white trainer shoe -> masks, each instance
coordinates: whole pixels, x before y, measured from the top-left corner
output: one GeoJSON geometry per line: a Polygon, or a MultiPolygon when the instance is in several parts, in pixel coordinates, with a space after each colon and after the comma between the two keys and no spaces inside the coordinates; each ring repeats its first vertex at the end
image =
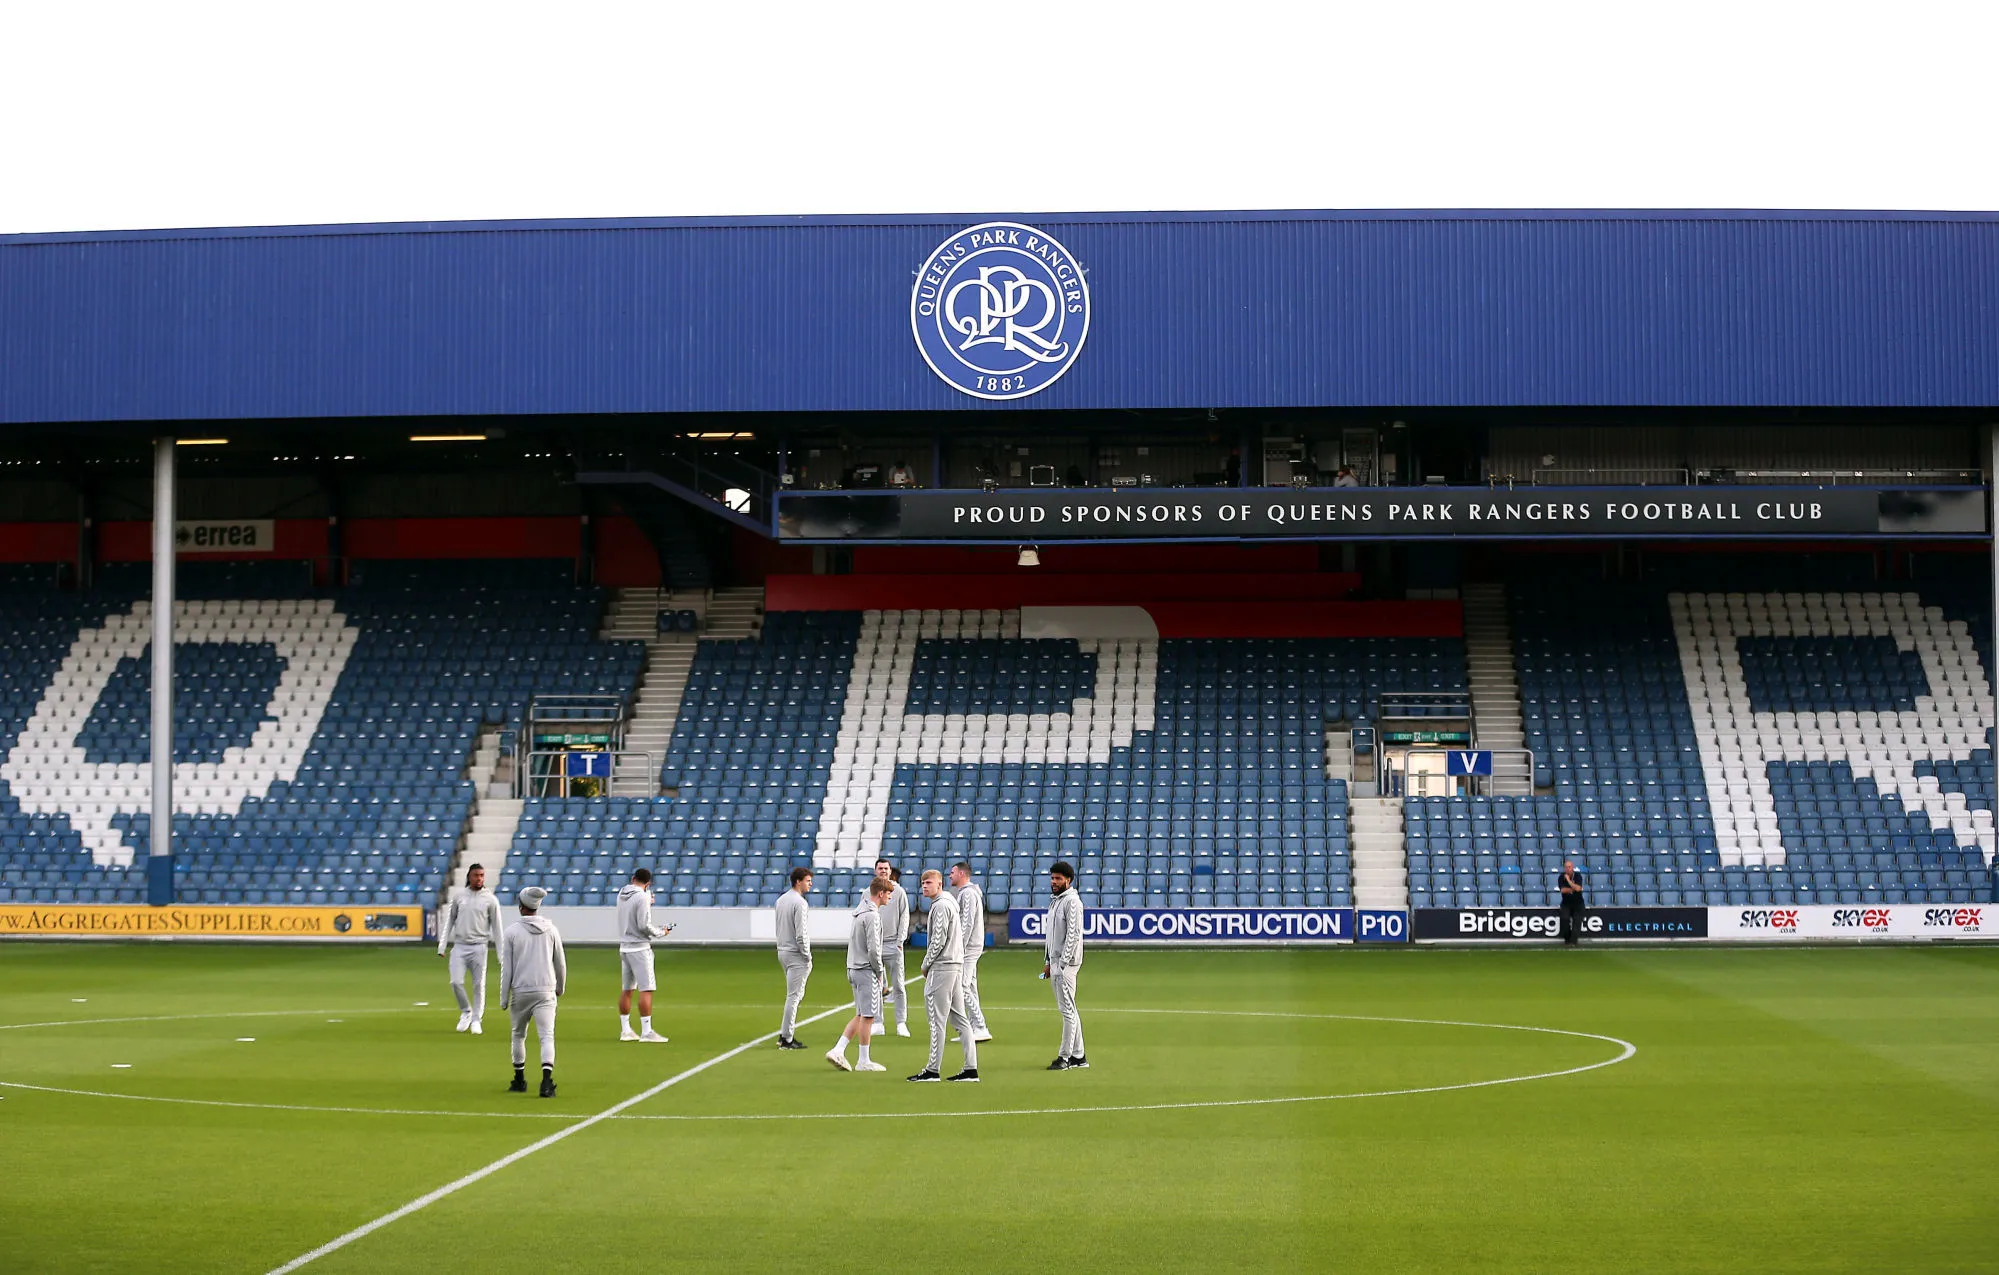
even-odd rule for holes
{"type": "Polygon", "coordinates": [[[837,1069],[851,1072],[854,1068],[843,1055],[836,1051],[829,1051],[825,1056],[827,1061],[837,1069]]]}
{"type": "Polygon", "coordinates": [[[900,1023],[895,1027],[894,1034],[900,1037],[907,1038],[912,1035],[906,1023],[900,1023]]]}
{"type": "Polygon", "coordinates": [[[483,1030],[482,1021],[476,1018],[471,1021],[469,1029],[471,1035],[483,1035],[483,1030]]]}
{"type": "Polygon", "coordinates": [[[974,1035],[974,1043],[983,1043],[991,1041],[993,1037],[989,1030],[981,1030],[974,1035]]]}
{"type": "Polygon", "coordinates": [[[636,1041],[640,1039],[640,1035],[632,1029],[628,1022],[622,1022],[621,1029],[620,1041],[636,1041]]]}
{"type": "Polygon", "coordinates": [[[654,1031],[648,1030],[635,1038],[643,1043],[669,1043],[668,1038],[654,1031]]]}
{"type": "Polygon", "coordinates": [[[860,1072],[886,1072],[886,1066],[870,1060],[866,1062],[856,1063],[853,1069],[860,1072]]]}
{"type": "Polygon", "coordinates": [[[472,1020],[470,1012],[466,1011],[461,1013],[454,1030],[461,1033],[468,1031],[472,1020]]]}

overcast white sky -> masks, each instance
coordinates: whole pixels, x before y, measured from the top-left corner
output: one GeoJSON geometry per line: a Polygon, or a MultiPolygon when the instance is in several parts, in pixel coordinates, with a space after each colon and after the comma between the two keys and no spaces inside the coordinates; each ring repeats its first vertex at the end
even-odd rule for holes
{"type": "Polygon", "coordinates": [[[1316,208],[1623,207],[1999,209],[1994,133],[1999,6],[1990,0],[1866,4],[1730,2],[1267,3],[1263,0],[909,4],[436,3],[431,0],[343,0],[338,4],[3,0],[0,24],[0,232],[366,221],[718,214],[1316,208]]]}

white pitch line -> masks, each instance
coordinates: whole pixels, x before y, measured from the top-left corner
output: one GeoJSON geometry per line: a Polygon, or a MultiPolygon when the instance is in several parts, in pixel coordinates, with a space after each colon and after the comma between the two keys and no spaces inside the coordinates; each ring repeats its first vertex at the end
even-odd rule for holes
{"type": "MultiPolygon", "coordinates": [[[[1568,1036],[1619,1045],[1623,1051],[1616,1057],[1568,1069],[1444,1085],[1387,1090],[1269,1098],[1047,1108],[963,1110],[953,1114],[972,1116],[1024,1116],[1265,1106],[1424,1094],[1497,1086],[1574,1075],[1622,1063],[1637,1053],[1635,1044],[1612,1036],[1539,1026],[1360,1015],[1314,1014],[1301,1012],[1100,1007],[1091,1012],[1181,1016],[1186,1015],[1396,1023],[1521,1031],[1568,1036]]],[[[228,1108],[318,1113],[465,1118],[537,1119],[582,1121],[585,1117],[562,1113],[387,1109],[242,1102],[95,1091],[0,1081],[0,1087],[64,1095],[228,1108]]],[[[916,1118],[932,1112],[833,1112],[829,1113],[781,1113],[616,1115],[609,1118],[621,1121],[752,1121],[916,1118]]],[[[992,1013],[1053,1012],[1054,1006],[989,1006],[992,1013]]],[[[805,1019],[808,1023],[845,1010],[844,1004],[805,1019]]]]}
{"type": "MultiPolygon", "coordinates": [[[[1295,1012],[1101,1007],[1091,1012],[1160,1015],[1189,1015],[1371,1022],[1509,1030],[1568,1036],[1621,1046],[1621,1052],[1615,1057],[1569,1069],[1467,1082],[1388,1090],[1265,1098],[1028,1109],[957,1110],[952,1116],[1021,1116],[1228,1108],[1284,1105],[1438,1093],[1522,1083],[1580,1074],[1625,1062],[1639,1051],[1633,1042],[1601,1034],[1529,1025],[1362,1015],[1316,1014],[1295,1012]]],[[[931,1116],[936,1112],[879,1112],[871,1113],[772,1113],[687,1115],[634,1115],[623,1119],[661,1121],[750,1121],[904,1118],[931,1116]]],[[[1040,1007],[991,1007],[991,1012],[1019,1012],[1052,1008],[1040,1007]]]]}
{"type": "MultiPolygon", "coordinates": [[[[556,1132],[352,1230],[272,1270],[268,1275],[285,1275],[482,1180],[507,1167],[588,1128],[605,1121],[717,1065],[778,1037],[779,1033],[772,1031],[706,1060],[596,1114],[556,1132]]],[[[798,1025],[807,1025],[835,1014],[852,1012],[852,1002],[803,1019],[798,1025]]],[[[906,981],[911,985],[922,981],[922,975],[906,981]]]]}
{"type": "Polygon", "coordinates": [[[85,1025],[274,1017],[328,1014],[395,1014],[416,1012],[413,1007],[329,1010],[322,1009],[219,1012],[190,1014],[114,1017],[7,1024],[0,1024],[0,1031],[20,1030],[85,1025]]]}
{"type": "Polygon", "coordinates": [[[261,1103],[153,1095],[128,1094],[47,1086],[20,1082],[0,1081],[0,1088],[61,1095],[222,1108],[312,1113],[439,1117],[580,1120],[585,1117],[560,1113],[522,1112],[488,1112],[370,1108],[261,1103]]]}

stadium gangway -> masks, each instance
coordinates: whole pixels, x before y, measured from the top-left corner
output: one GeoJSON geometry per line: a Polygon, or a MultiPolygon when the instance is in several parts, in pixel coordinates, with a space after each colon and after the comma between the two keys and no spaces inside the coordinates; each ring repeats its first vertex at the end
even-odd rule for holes
{"type": "Polygon", "coordinates": [[[1383,756],[1376,783],[1379,796],[1403,798],[1407,793],[1407,760],[1411,754],[1463,751],[1486,752],[1492,755],[1493,774],[1458,775],[1433,773],[1431,777],[1455,782],[1449,785],[1459,790],[1452,793],[1423,795],[1448,795],[1466,797],[1489,797],[1507,795],[1532,795],[1532,777],[1534,773],[1534,753],[1528,749],[1479,749],[1457,750],[1428,748],[1403,750],[1383,756]],[[1502,762],[1516,762],[1524,760],[1530,789],[1527,794],[1502,794],[1494,791],[1502,762]]]}
{"type": "Polygon", "coordinates": [[[609,750],[609,773],[604,775],[575,775],[566,763],[568,758],[600,754],[606,750],[548,749],[527,752],[516,769],[515,796],[522,798],[604,798],[634,795],[615,792],[618,782],[640,776],[650,779],[646,796],[656,795],[659,783],[652,752],[639,750],[609,750]]]}

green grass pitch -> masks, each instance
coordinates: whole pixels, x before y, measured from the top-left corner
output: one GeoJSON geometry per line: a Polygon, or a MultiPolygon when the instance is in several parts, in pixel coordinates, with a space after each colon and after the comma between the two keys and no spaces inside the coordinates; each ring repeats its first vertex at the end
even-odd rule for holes
{"type": "MultiPolygon", "coordinates": [[[[802,1028],[809,1053],[751,1048],[316,1260],[311,1272],[880,1270],[916,1266],[948,1271],[1358,1270],[1690,1271],[1991,1270],[1999,1266],[1999,947],[1820,949],[1094,951],[1082,972],[1090,1071],[1048,1074],[1058,1027],[1035,953],[995,952],[981,974],[993,1031],[978,1086],[910,1086],[924,1036],[879,1045],[888,1075],[838,1074],[820,1058],[844,1014],[802,1028]],[[1510,1024],[1579,1035],[1445,1024],[1510,1024]]],[[[773,1029],[782,980],[770,953],[661,950],[658,1022],[670,1046],[616,1042],[616,953],[576,949],[559,1024],[558,1098],[509,1095],[504,1018],[491,1006],[485,1036],[457,1035],[443,961],[416,948],[0,945],[0,1025],[0,1068],[0,1268],[12,1272],[264,1272],[773,1029]]],[[[845,988],[839,952],[821,953],[806,1012],[834,1010],[845,988]]]]}

